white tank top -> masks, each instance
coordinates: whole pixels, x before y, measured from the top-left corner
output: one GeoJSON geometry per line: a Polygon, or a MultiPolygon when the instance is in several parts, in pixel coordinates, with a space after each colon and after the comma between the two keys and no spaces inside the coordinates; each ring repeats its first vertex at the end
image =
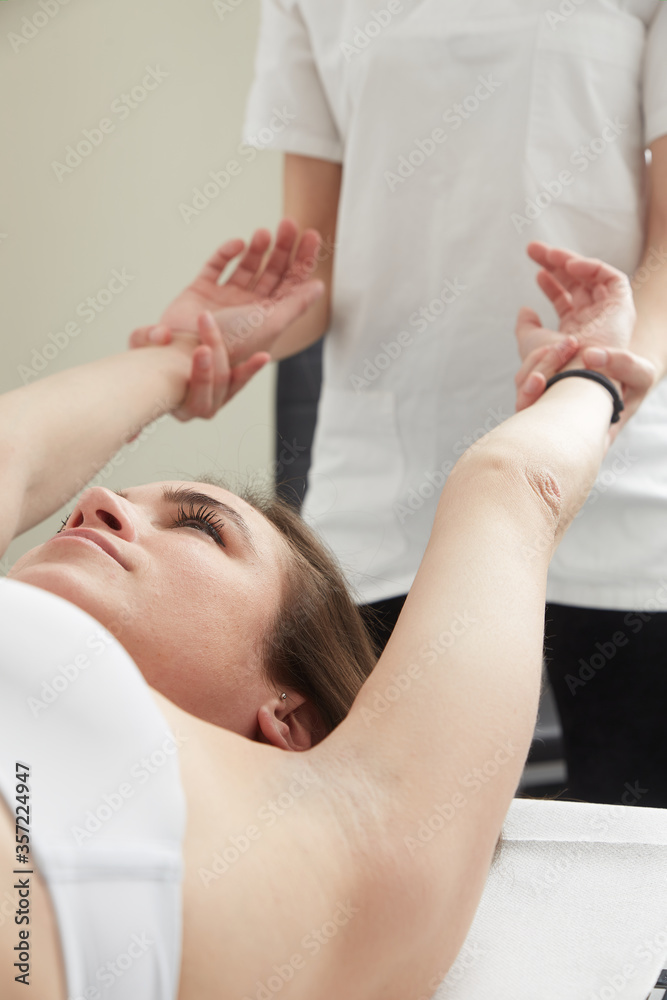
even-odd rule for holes
{"type": "Polygon", "coordinates": [[[16,782],[27,773],[29,786],[30,864],[15,863],[24,880],[35,865],[48,885],[58,923],[70,999],[101,994],[113,1000],[173,1000],[178,994],[181,953],[182,895],[182,844],[185,827],[185,800],[180,781],[176,736],[170,731],[136,665],[122,647],[96,620],[60,597],[16,581],[0,580],[0,792],[13,814],[17,806],[16,782]]]}

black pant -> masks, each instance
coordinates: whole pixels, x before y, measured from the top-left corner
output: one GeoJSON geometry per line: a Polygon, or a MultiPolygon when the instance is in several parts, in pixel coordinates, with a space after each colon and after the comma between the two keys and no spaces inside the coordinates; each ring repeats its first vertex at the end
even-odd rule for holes
{"type": "Polygon", "coordinates": [[[667,807],[667,742],[662,727],[667,709],[667,612],[653,614],[578,608],[552,604],[546,610],[545,645],[546,665],[560,715],[568,770],[567,798],[631,805],[667,807]]]}
{"type": "MultiPolygon", "coordinates": [[[[667,712],[667,613],[646,613],[585,609],[552,604],[546,608],[545,647],[546,665],[561,719],[568,779],[564,798],[615,804],[667,807],[667,738],[661,727],[667,712]]],[[[385,647],[406,597],[399,597],[365,606],[361,609],[379,653],[385,647]]]]}

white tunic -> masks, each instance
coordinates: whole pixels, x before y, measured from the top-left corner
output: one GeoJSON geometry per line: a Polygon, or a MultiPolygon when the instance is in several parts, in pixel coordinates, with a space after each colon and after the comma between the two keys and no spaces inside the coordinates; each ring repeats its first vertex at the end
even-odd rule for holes
{"type": "MultiPolygon", "coordinates": [[[[186,818],[178,761],[179,736],[171,732],[138,668],[123,648],[95,619],[60,597],[17,581],[1,580],[0,585],[0,792],[12,814],[16,808],[17,774],[28,774],[30,819],[30,856],[46,881],[55,910],[65,966],[68,998],[123,1000],[176,1000],[180,978],[182,915],[182,848],[186,818]]],[[[32,872],[32,865],[16,865],[23,872],[32,872]]]]}
{"type": "MultiPolygon", "coordinates": [[[[361,601],[375,601],[408,591],[428,540],[441,484],[466,446],[514,412],[513,377],[519,367],[513,329],[520,305],[535,307],[547,325],[557,325],[556,315],[535,284],[536,268],[524,253],[528,241],[538,239],[602,258],[631,274],[643,251],[645,146],[667,132],[667,5],[655,0],[346,0],[265,0],[255,80],[248,107],[244,138],[251,144],[343,162],[331,329],[326,339],[323,386],[305,513],[340,559],[361,601]]],[[[667,611],[667,429],[667,380],[653,392],[611,450],[583,514],[573,523],[552,564],[548,598],[568,605],[667,611]]],[[[667,259],[667,246],[653,248],[652,267],[667,259]]]]}

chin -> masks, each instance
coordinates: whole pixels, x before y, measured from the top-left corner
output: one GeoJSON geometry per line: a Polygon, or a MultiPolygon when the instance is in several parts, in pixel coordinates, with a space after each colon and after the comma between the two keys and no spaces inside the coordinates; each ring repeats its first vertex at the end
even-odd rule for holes
{"type": "Polygon", "coordinates": [[[11,568],[8,578],[42,589],[70,602],[89,614],[109,629],[105,620],[108,616],[107,609],[110,603],[110,595],[108,589],[100,588],[99,583],[83,572],[79,566],[69,564],[46,561],[40,562],[31,562],[30,557],[33,553],[28,553],[11,568]]]}

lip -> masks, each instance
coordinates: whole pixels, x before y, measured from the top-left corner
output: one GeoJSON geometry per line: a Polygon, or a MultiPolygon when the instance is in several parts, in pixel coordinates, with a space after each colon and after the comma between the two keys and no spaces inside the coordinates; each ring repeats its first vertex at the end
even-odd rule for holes
{"type": "Polygon", "coordinates": [[[108,555],[121,565],[127,572],[128,568],[115,547],[105,534],[96,531],[92,529],[82,528],[72,528],[70,529],[63,529],[55,535],[52,541],[61,538],[78,538],[92,542],[108,555]]]}

